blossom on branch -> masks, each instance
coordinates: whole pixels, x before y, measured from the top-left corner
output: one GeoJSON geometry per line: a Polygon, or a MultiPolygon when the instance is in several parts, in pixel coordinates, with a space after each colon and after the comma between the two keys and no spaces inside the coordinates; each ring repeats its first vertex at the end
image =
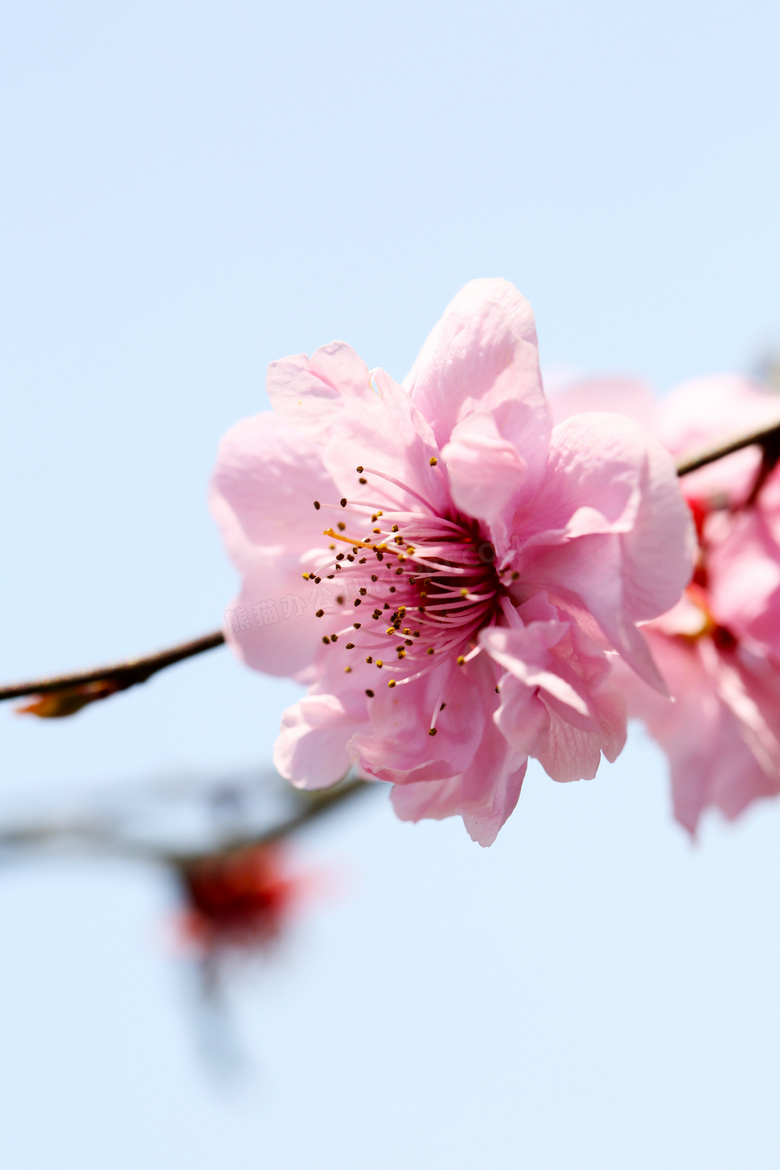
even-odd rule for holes
{"type": "Polygon", "coordinates": [[[247,618],[228,624],[227,639],[248,666],[307,683],[309,693],[285,713],[275,753],[278,770],[299,787],[332,785],[354,764],[363,776],[392,782],[394,807],[403,820],[461,815],[473,839],[489,845],[516,804],[529,757],[536,757],[554,780],[592,778],[602,755],[614,760],[624,744],[626,719],[621,693],[611,680],[610,657],[619,656],[653,688],[666,691],[638,625],[671,608],[691,574],[693,533],[668,451],[629,419],[607,414],[573,417],[554,427],[540,379],[534,314],[512,285],[500,279],[469,283],[450,304],[402,385],[365,363],[342,341],[271,364],[266,385],[274,411],[238,423],[221,442],[211,502],[230,554],[242,574],[242,590],[231,611],[247,618]],[[301,614],[268,625],[253,617],[260,603],[304,592],[301,614]]]}
{"type": "MultiPolygon", "coordinates": [[[[774,470],[777,453],[752,447],[731,455],[682,478],[681,486],[696,523],[698,547],[695,573],[679,604],[645,628],[645,635],[676,702],[669,704],[627,671],[623,677],[630,713],[642,719],[670,759],[675,817],[693,833],[706,806],[716,806],[731,819],[757,798],[780,792],[780,473],[774,470]]],[[[585,409],[621,409],[654,430],[674,455],[685,456],[747,432],[780,422],[780,399],[758,383],[739,377],[711,377],[688,382],[657,403],[643,386],[625,382],[594,381],[570,388],[551,401],[557,418],[585,409]]]]}

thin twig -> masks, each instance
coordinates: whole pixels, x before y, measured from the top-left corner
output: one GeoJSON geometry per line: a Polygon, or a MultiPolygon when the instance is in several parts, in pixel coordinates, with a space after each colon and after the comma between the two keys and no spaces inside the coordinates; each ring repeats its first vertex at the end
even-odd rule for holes
{"type": "Polygon", "coordinates": [[[28,695],[44,695],[72,689],[91,683],[110,680],[116,684],[115,689],[122,690],[145,681],[154,674],[176,663],[198,655],[223,644],[226,639],[220,630],[200,638],[142,657],[107,666],[93,668],[85,671],[39,679],[0,687],[0,701],[17,698],[28,695]]]}
{"type": "MultiPolygon", "coordinates": [[[[199,654],[223,644],[225,639],[221,630],[211,634],[148,656],[113,665],[65,675],[56,676],[0,687],[0,701],[31,695],[42,695],[66,691],[91,683],[109,680],[115,683],[114,690],[122,690],[145,681],[155,673],[173,664],[199,654]]],[[[767,450],[780,439],[780,423],[775,423],[704,451],[677,463],[677,475],[682,477],[731,454],[756,444],[767,450]]]]}
{"type": "Polygon", "coordinates": [[[705,450],[696,455],[681,461],[677,465],[677,474],[681,477],[691,473],[726,456],[751,446],[758,445],[764,448],[780,437],[780,423],[775,423],[745,435],[732,441],[705,450]]]}
{"type": "Polygon", "coordinates": [[[765,440],[762,445],[762,456],[760,465],[752,488],[742,507],[744,509],[754,506],[766,482],[780,461],[780,428],[775,434],[765,440]]]}

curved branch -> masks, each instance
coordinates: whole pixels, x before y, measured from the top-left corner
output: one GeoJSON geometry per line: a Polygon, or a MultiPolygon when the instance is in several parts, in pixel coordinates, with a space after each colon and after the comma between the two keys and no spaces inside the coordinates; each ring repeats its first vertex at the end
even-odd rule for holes
{"type": "Polygon", "coordinates": [[[0,687],[0,701],[31,695],[43,695],[86,688],[90,684],[106,682],[111,684],[109,694],[144,682],[154,674],[176,663],[198,655],[223,644],[226,639],[220,630],[197,639],[171,647],[147,656],[131,659],[112,665],[0,687]]]}

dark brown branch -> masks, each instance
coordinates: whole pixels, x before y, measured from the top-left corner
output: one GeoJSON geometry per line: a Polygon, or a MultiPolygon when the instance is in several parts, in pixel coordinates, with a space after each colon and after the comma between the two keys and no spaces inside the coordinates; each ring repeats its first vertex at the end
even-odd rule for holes
{"type": "Polygon", "coordinates": [[[677,468],[677,476],[684,476],[731,454],[751,446],[758,445],[764,450],[768,450],[780,440],[780,423],[776,423],[749,433],[735,440],[712,447],[678,463],[677,468]]]}
{"type": "Polygon", "coordinates": [[[747,508],[754,506],[766,482],[780,461],[780,428],[775,434],[765,440],[762,445],[762,456],[761,463],[752,488],[742,507],[747,508]]]}
{"type": "Polygon", "coordinates": [[[147,656],[75,673],[49,677],[0,687],[0,701],[31,695],[42,695],[73,690],[94,683],[109,681],[113,684],[111,691],[123,690],[145,681],[154,674],[176,663],[198,655],[223,644],[226,639],[220,630],[208,635],[147,656]]]}

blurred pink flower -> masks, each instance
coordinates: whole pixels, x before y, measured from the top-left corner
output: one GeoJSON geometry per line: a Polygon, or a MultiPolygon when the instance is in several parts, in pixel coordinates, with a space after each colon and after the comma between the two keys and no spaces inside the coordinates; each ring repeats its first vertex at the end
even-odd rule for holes
{"type": "Polygon", "coordinates": [[[247,665],[308,683],[308,694],[285,713],[274,759],[281,773],[304,788],[333,784],[355,763],[363,775],[392,782],[395,811],[406,820],[460,814],[474,840],[489,845],[516,804],[529,755],[537,757],[554,780],[592,778],[602,753],[614,760],[625,740],[625,715],[621,696],[611,681],[607,650],[615,651],[652,686],[665,689],[637,625],[674,605],[690,575],[694,541],[669,454],[632,422],[615,415],[570,418],[554,429],[540,380],[534,317],[526,301],[504,280],[479,280],[467,285],[450,304],[401,387],[380,369],[372,371],[342,342],[271,364],[266,383],[274,411],[237,424],[222,440],[213,486],[213,508],[231,555],[244,576],[241,594],[227,615],[228,637],[247,665]]]}
{"type": "MultiPolygon", "coordinates": [[[[643,629],[654,656],[676,702],[669,704],[627,671],[623,676],[630,713],[641,717],[670,759],[675,816],[692,833],[705,807],[716,806],[732,819],[756,798],[780,791],[780,473],[772,472],[753,501],[751,497],[761,464],[760,450],[751,447],[685,477],[680,483],[696,522],[699,544],[695,574],[682,599],[672,610],[643,629]]],[[[689,455],[725,439],[780,421],[780,399],[758,383],[738,377],[710,377],[686,383],[656,404],[647,389],[635,383],[611,381],[577,384],[551,400],[553,412],[560,420],[581,409],[622,410],[655,431],[676,456],[689,455]]]]}

